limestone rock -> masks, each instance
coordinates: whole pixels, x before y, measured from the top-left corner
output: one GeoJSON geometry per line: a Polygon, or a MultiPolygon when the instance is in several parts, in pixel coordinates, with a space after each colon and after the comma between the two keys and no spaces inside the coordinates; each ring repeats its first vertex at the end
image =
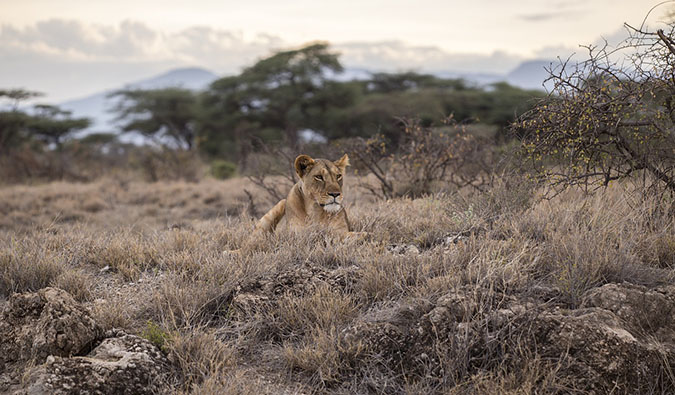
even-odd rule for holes
{"type": "Polygon", "coordinates": [[[340,267],[333,270],[311,265],[305,265],[282,271],[260,278],[253,282],[239,286],[232,296],[231,306],[234,310],[245,315],[251,315],[278,299],[278,296],[286,294],[288,295],[301,296],[312,292],[322,285],[335,290],[345,290],[355,285],[357,279],[359,268],[355,266],[347,267],[340,267]]]}
{"type": "Polygon", "coordinates": [[[78,303],[65,291],[55,288],[45,288],[35,293],[15,294],[11,296],[8,304],[2,313],[0,321],[0,374],[14,365],[24,363],[31,360],[41,364],[50,355],[67,357],[88,352],[102,332],[87,310],[78,303]]]}
{"type": "Polygon", "coordinates": [[[671,347],[675,347],[675,286],[662,287],[651,290],[641,286],[626,283],[622,284],[607,284],[589,291],[583,298],[581,306],[590,307],[598,307],[612,312],[625,321],[630,329],[644,334],[655,335],[660,341],[668,343],[671,347]]]}
{"type": "Polygon", "coordinates": [[[107,338],[86,356],[69,358],[49,357],[46,363],[31,373],[28,379],[29,384],[26,390],[21,390],[17,394],[36,394],[49,393],[56,394],[81,393],[104,394],[149,394],[160,393],[164,388],[169,368],[169,362],[159,349],[148,341],[136,336],[120,333],[115,337],[107,338]]]}
{"type": "Polygon", "coordinates": [[[668,386],[673,384],[663,379],[663,375],[675,366],[667,366],[667,360],[672,361],[675,354],[664,355],[665,350],[660,350],[653,347],[645,340],[628,331],[624,321],[610,311],[597,308],[591,308],[565,312],[528,312],[511,322],[497,339],[504,344],[508,344],[510,336],[526,336],[529,352],[536,352],[541,358],[555,360],[559,364],[558,375],[574,385],[575,389],[592,393],[610,393],[614,387],[626,389],[632,393],[655,392],[669,392],[668,386]]]}
{"type": "Polygon", "coordinates": [[[393,254],[402,255],[408,255],[406,254],[416,255],[420,253],[419,248],[413,244],[393,244],[388,246],[387,245],[387,250],[393,254]]]}
{"type": "Polygon", "coordinates": [[[68,394],[72,393],[109,394],[141,394],[162,392],[171,366],[161,351],[147,340],[118,331],[104,333],[85,308],[66,292],[55,288],[44,288],[37,292],[12,295],[1,314],[0,327],[0,393],[31,394],[68,394]]]}
{"type": "MultiPolygon", "coordinates": [[[[619,388],[630,393],[672,393],[675,389],[667,373],[675,370],[675,349],[668,345],[675,332],[672,323],[672,312],[668,318],[659,317],[658,308],[669,310],[672,305],[671,290],[652,290],[625,284],[611,284],[591,291],[583,298],[587,307],[575,310],[552,308],[543,301],[538,305],[527,298],[470,288],[459,289],[441,296],[434,302],[413,302],[397,308],[395,313],[372,313],[361,318],[341,332],[341,341],[346,345],[357,344],[364,348],[360,358],[361,368],[372,369],[373,362],[382,363],[378,369],[436,378],[441,382],[448,369],[463,368],[470,375],[494,369],[509,369],[536,355],[544,361],[554,361],[557,380],[570,385],[569,390],[587,393],[607,393],[619,388]],[[648,321],[649,333],[637,323],[648,321]],[[406,319],[395,318],[404,315],[406,319]],[[637,312],[644,308],[642,315],[637,312]]],[[[369,371],[369,375],[377,376],[377,372],[369,371]]]]}

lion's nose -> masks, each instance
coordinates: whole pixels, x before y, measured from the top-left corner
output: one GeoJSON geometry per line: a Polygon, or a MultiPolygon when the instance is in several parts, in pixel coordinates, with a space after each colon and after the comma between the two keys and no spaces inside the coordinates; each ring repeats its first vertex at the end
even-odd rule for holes
{"type": "Polygon", "coordinates": [[[340,192],[329,192],[328,195],[333,196],[331,197],[336,198],[340,196],[340,192]]]}

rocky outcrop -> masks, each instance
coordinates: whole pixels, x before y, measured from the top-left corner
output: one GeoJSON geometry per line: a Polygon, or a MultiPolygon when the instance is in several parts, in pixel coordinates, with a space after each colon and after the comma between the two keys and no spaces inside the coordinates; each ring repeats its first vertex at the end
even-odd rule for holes
{"type": "MultiPolygon", "coordinates": [[[[412,298],[403,303],[378,304],[342,329],[336,339],[345,376],[361,375],[368,390],[375,393],[397,393],[417,379],[439,386],[471,382],[473,377],[491,377],[496,372],[518,375],[529,368],[540,375],[532,378],[543,393],[675,393],[675,385],[671,374],[675,369],[675,286],[649,288],[625,283],[605,285],[585,292],[579,309],[566,309],[563,304],[556,304],[556,290],[542,287],[521,294],[465,285],[427,298],[412,298]]],[[[161,351],[147,340],[119,331],[103,332],[84,307],[62,290],[46,288],[37,292],[13,295],[4,307],[0,319],[0,393],[33,394],[53,393],[142,394],[167,392],[172,371],[170,363],[161,351]]],[[[343,292],[355,291],[360,274],[357,267],[325,268],[310,264],[283,269],[237,287],[225,296],[229,304],[227,320],[249,321],[274,310],[276,301],[289,296],[302,297],[322,289],[343,292]]],[[[283,341],[283,329],[261,326],[257,332],[265,335],[264,341],[283,341]]]]}
{"type": "Polygon", "coordinates": [[[675,348],[675,286],[660,287],[652,290],[636,285],[625,283],[623,284],[608,284],[590,291],[585,295],[582,301],[582,307],[597,307],[612,312],[627,324],[631,332],[637,333],[644,336],[651,336],[661,342],[665,343],[670,347],[675,348]]]}
{"type": "Polygon", "coordinates": [[[67,358],[49,356],[44,364],[29,374],[27,389],[19,391],[20,394],[39,394],[48,393],[55,394],[82,393],[105,394],[151,394],[160,393],[164,387],[169,364],[165,356],[150,342],[142,338],[120,332],[111,334],[86,356],[67,358]]]}
{"type": "Polygon", "coordinates": [[[278,296],[285,295],[302,296],[314,291],[321,286],[336,290],[347,290],[355,284],[358,278],[359,268],[355,266],[338,268],[330,270],[319,266],[309,265],[303,265],[266,276],[238,287],[232,297],[231,306],[234,311],[245,316],[251,315],[277,300],[278,296]]]}
{"type": "MultiPolygon", "coordinates": [[[[548,361],[557,378],[556,383],[564,383],[565,387],[550,388],[551,392],[579,391],[593,393],[606,393],[618,389],[631,393],[671,392],[675,390],[667,372],[675,370],[675,349],[672,340],[675,330],[672,317],[674,287],[652,290],[627,284],[612,284],[589,291],[584,297],[584,308],[573,310],[557,309],[522,298],[479,289],[461,288],[442,296],[435,301],[417,300],[406,305],[372,312],[341,332],[341,341],[346,345],[358,343],[363,350],[359,357],[359,369],[369,369],[368,376],[377,377],[377,369],[397,372],[408,377],[436,377],[439,381],[447,379],[447,375],[468,376],[489,371],[517,368],[524,360],[548,361]],[[378,361],[380,367],[372,368],[372,361],[378,361]]],[[[386,392],[387,388],[375,388],[386,392]]]]}
{"type": "Polygon", "coordinates": [[[106,394],[129,393],[156,393],[160,391],[169,371],[169,362],[159,349],[146,340],[120,331],[104,333],[86,309],[66,292],[55,288],[45,288],[36,293],[13,294],[1,313],[0,328],[0,392],[21,394],[66,393],[89,393],[106,394]]]}
{"type": "Polygon", "coordinates": [[[65,357],[89,352],[95,341],[101,336],[102,331],[88,312],[65,291],[54,288],[45,288],[35,293],[15,294],[11,296],[8,304],[1,315],[0,326],[0,372],[10,369],[12,365],[23,364],[31,360],[40,362],[50,355],[65,357]]]}
{"type": "Polygon", "coordinates": [[[496,336],[498,340],[508,345],[512,336],[524,336],[528,351],[542,358],[556,361],[559,377],[572,388],[582,391],[598,393],[609,393],[614,388],[624,389],[631,393],[669,392],[674,389],[666,376],[668,370],[675,368],[675,350],[656,346],[648,339],[628,330],[627,323],[610,311],[598,308],[590,308],[564,312],[529,312],[509,323],[503,337],[496,336]]]}

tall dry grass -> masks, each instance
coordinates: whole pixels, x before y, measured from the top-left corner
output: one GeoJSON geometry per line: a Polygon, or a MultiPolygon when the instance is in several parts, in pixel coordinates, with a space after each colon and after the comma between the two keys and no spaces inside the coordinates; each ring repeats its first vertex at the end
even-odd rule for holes
{"type": "MultiPolygon", "coordinates": [[[[526,294],[545,288],[555,295],[551,303],[570,310],[577,307],[583,292],[609,282],[627,282],[651,286],[675,281],[675,232],[673,219],[659,212],[656,199],[636,200],[617,186],[590,197],[572,190],[551,200],[540,200],[528,185],[502,183],[487,193],[460,193],[379,201],[364,198],[358,188],[347,186],[350,214],[355,229],[370,233],[369,240],[340,240],[320,228],[300,234],[282,230],[239,255],[222,252],[240,247],[249,236],[254,222],[246,215],[249,201],[243,190],[255,188],[244,180],[142,183],[109,179],[90,184],[55,183],[36,186],[16,186],[0,189],[0,297],[51,285],[66,289],[87,305],[106,328],[119,327],[157,340],[181,373],[174,378],[177,391],[201,393],[433,392],[528,393],[563,387],[554,364],[531,354],[518,365],[499,365],[491,351],[469,364],[466,359],[474,340],[466,339],[437,350],[448,373],[439,378],[424,362],[387,371],[363,343],[347,341],[341,334],[352,324],[411,303],[435,302],[450,290],[466,287],[490,291],[475,294],[474,303],[482,309],[497,309],[494,293],[526,294]],[[392,245],[406,247],[392,252],[392,245]]],[[[254,203],[264,208],[265,198],[254,203]]]]}

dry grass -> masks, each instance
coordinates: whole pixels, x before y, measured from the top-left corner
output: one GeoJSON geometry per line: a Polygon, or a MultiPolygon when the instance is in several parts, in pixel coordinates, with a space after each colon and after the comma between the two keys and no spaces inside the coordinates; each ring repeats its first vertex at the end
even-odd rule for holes
{"type": "MultiPolygon", "coordinates": [[[[364,392],[531,393],[566,387],[556,377],[556,365],[533,356],[517,365],[500,365],[490,352],[468,363],[468,350],[477,339],[465,339],[437,349],[447,373],[439,379],[433,365],[418,361],[414,369],[387,370],[378,364],[378,357],[361,342],[345,340],[341,333],[354,323],[410,302],[435,301],[450,290],[468,286],[492,291],[474,296],[480,310],[498,308],[492,292],[515,294],[543,286],[556,290],[560,307],[575,308],[585,290],[607,283],[624,281],[651,286],[675,281],[675,231],[673,219],[658,213],[655,201],[634,201],[618,186],[591,197],[572,191],[551,200],[537,201],[526,185],[502,185],[487,193],[442,195],[376,202],[365,198],[354,188],[348,189],[354,228],[371,233],[369,241],[347,240],[341,243],[319,228],[309,235],[282,231],[237,255],[222,253],[243,245],[254,223],[245,214],[248,201],[243,188],[255,189],[244,180],[161,183],[135,183],[110,179],[91,184],[54,183],[36,186],[16,186],[0,189],[0,296],[51,285],[66,289],[90,308],[105,328],[117,327],[145,335],[150,320],[156,338],[167,339],[163,347],[177,368],[176,389],[185,393],[267,393],[364,392]],[[414,245],[419,252],[390,253],[390,244],[414,245]],[[295,276],[300,268],[308,275],[295,276]]],[[[254,203],[263,208],[265,199],[254,203]]]]}

